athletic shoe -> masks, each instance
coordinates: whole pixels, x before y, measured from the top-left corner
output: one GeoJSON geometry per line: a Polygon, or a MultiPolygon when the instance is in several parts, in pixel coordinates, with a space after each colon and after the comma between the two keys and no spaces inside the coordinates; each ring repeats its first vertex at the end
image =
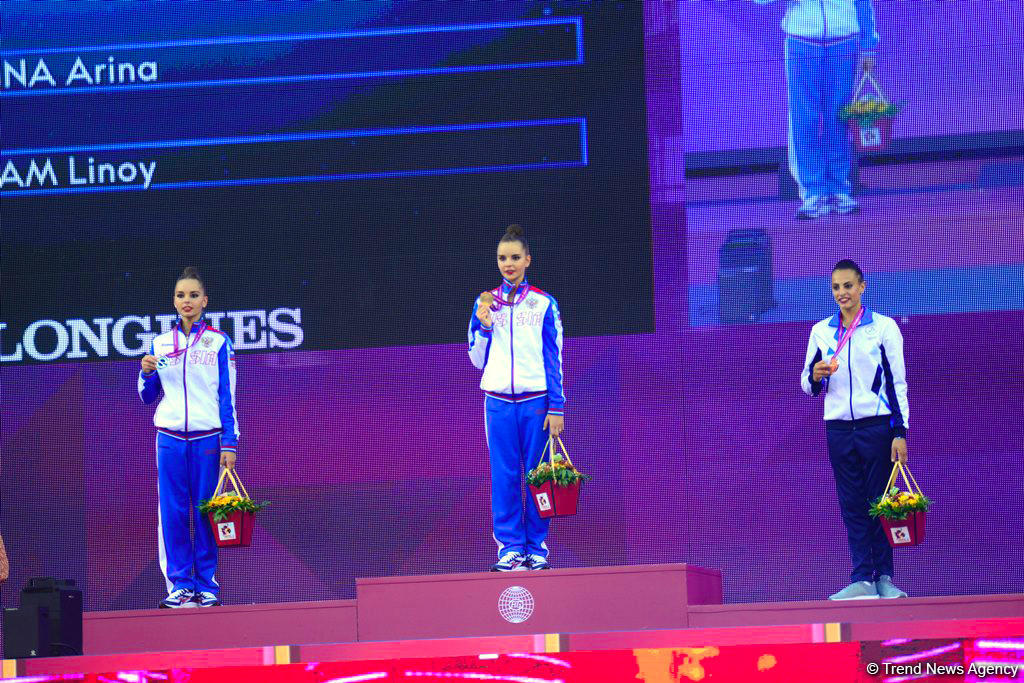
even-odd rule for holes
{"type": "Polygon", "coordinates": [[[860,203],[848,194],[836,194],[833,199],[836,211],[842,215],[846,215],[858,212],[860,211],[860,203]]]}
{"type": "Polygon", "coordinates": [[[195,595],[195,602],[201,607],[206,607],[221,606],[222,604],[217,595],[210,592],[200,592],[195,595]]]}
{"type": "Polygon", "coordinates": [[[545,557],[537,554],[532,554],[527,556],[524,565],[528,570],[546,570],[551,569],[551,566],[545,557]]]}
{"type": "Polygon", "coordinates": [[[526,569],[525,563],[527,558],[522,554],[517,552],[508,552],[501,557],[498,562],[491,566],[491,572],[521,571],[526,569]]]}
{"type": "Polygon", "coordinates": [[[829,600],[834,600],[836,601],[847,600],[879,599],[879,594],[874,583],[869,581],[857,581],[829,597],[829,600]]]}
{"type": "Polygon", "coordinates": [[[825,216],[831,211],[831,207],[826,197],[820,196],[809,196],[803,203],[797,212],[795,218],[803,220],[807,220],[819,218],[825,216]]]}
{"type": "Polygon", "coordinates": [[[178,589],[173,591],[163,600],[159,603],[159,608],[175,609],[180,608],[194,607],[193,599],[195,594],[190,590],[186,589],[178,589]]]}
{"type": "Polygon", "coordinates": [[[891,599],[904,598],[908,597],[907,593],[901,590],[893,584],[891,577],[887,575],[881,575],[875,585],[880,598],[887,599],[891,599]]]}

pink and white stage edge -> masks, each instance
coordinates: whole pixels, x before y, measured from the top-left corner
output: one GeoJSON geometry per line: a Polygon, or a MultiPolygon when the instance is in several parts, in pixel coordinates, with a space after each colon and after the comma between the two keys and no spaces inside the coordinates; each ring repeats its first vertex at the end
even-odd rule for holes
{"type": "Polygon", "coordinates": [[[302,662],[348,661],[533,652],[586,651],[768,644],[804,644],[911,639],[1024,636],[1024,594],[916,598],[835,603],[820,601],[722,605],[722,577],[719,571],[679,564],[553,570],[541,572],[478,573],[359,579],[356,600],[251,605],[204,609],[87,612],[84,624],[85,656],[4,662],[4,676],[155,668],[261,666],[302,662]]]}

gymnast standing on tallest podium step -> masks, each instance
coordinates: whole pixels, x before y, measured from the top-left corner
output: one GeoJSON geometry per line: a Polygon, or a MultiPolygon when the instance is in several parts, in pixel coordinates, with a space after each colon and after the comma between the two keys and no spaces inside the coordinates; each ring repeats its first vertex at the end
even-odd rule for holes
{"type": "Polygon", "coordinates": [[[490,455],[493,535],[498,547],[498,559],[491,571],[541,570],[550,568],[546,542],[549,520],[541,517],[531,501],[524,505],[521,469],[532,470],[539,462],[549,435],[558,436],[564,429],[564,396],[562,388],[562,326],[557,303],[553,297],[527,283],[526,271],[531,262],[530,250],[522,227],[511,224],[498,243],[496,262],[504,280],[499,287],[483,293],[477,298],[468,331],[470,360],[483,374],[480,386],[485,394],[485,432],[490,455]]]}

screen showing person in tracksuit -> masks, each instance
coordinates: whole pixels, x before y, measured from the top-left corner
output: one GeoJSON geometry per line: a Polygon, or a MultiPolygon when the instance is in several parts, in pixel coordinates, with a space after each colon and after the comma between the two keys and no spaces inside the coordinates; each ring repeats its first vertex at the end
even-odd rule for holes
{"type": "MultiPolygon", "coordinates": [[[[874,69],[879,38],[875,28],[875,15],[872,0],[789,0],[781,25],[785,33],[785,73],[789,107],[788,128],[788,167],[798,186],[802,203],[795,217],[802,219],[820,218],[834,211],[843,215],[859,211],[859,203],[853,198],[850,177],[852,154],[846,123],[840,118],[841,109],[851,100],[858,67],[868,74],[874,69]]],[[[755,0],[760,4],[768,4],[776,0],[755,0]]]]}
{"type": "Polygon", "coordinates": [[[143,402],[150,405],[163,393],[155,414],[158,479],[158,546],[160,566],[165,578],[168,596],[158,604],[160,608],[207,607],[221,605],[216,577],[217,548],[209,522],[198,510],[199,501],[213,496],[221,467],[234,469],[239,433],[235,409],[236,372],[234,351],[228,336],[207,324],[203,317],[208,300],[203,282],[195,268],[186,268],[175,283],[174,304],[180,319],[171,330],[153,338],[150,352],[142,358],[137,390],[143,402]],[[190,513],[195,536],[190,535],[190,513]]]}
{"type": "Polygon", "coordinates": [[[480,385],[485,395],[485,432],[490,455],[493,534],[498,547],[498,559],[491,571],[540,570],[550,568],[546,542],[549,520],[541,517],[532,503],[523,504],[521,466],[528,471],[539,464],[549,435],[556,438],[564,429],[564,396],[562,386],[562,326],[557,302],[553,297],[526,282],[526,271],[532,259],[522,227],[512,224],[498,243],[497,263],[504,280],[501,285],[477,298],[469,326],[469,356],[474,366],[484,371],[480,385]]]}
{"type": "Polygon", "coordinates": [[[824,394],[824,413],[829,458],[834,476],[843,520],[847,531],[852,565],[851,584],[829,598],[833,600],[906,597],[906,593],[894,586],[893,554],[879,521],[868,514],[870,503],[884,492],[894,462],[906,462],[909,410],[902,335],[894,319],[862,306],[861,298],[867,286],[861,268],[852,260],[841,260],[832,271],[832,292],[840,311],[812,327],[801,378],[803,392],[816,397],[824,394]]]}

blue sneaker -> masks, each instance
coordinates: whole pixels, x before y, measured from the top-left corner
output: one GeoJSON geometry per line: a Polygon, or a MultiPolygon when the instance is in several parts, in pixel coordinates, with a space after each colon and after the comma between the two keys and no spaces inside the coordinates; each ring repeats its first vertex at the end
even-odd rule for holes
{"type": "Polygon", "coordinates": [[[833,199],[836,211],[841,215],[846,215],[856,213],[860,211],[860,203],[848,194],[837,194],[833,199]]]}
{"type": "Polygon", "coordinates": [[[881,575],[875,583],[878,595],[883,599],[895,599],[908,597],[907,593],[903,591],[894,585],[890,576],[886,575],[881,575]]]}
{"type": "Polygon", "coordinates": [[[495,572],[522,571],[528,569],[525,565],[526,557],[522,554],[518,552],[507,552],[492,566],[490,571],[495,572]]]}
{"type": "Polygon", "coordinates": [[[159,608],[166,609],[188,608],[196,606],[193,601],[194,597],[193,591],[186,589],[178,589],[173,591],[163,600],[159,603],[159,608]]]}
{"type": "Polygon", "coordinates": [[[856,581],[828,598],[833,601],[850,600],[879,599],[879,594],[875,584],[870,581],[856,581]]]}
{"type": "Polygon", "coordinates": [[[524,565],[528,570],[547,570],[552,568],[546,557],[536,554],[527,555],[524,565]]]}
{"type": "Polygon", "coordinates": [[[195,600],[200,607],[206,607],[221,606],[222,604],[217,595],[210,592],[200,592],[195,595],[195,600]]]}
{"type": "Polygon", "coordinates": [[[831,206],[829,203],[828,198],[823,196],[814,195],[808,196],[801,206],[798,210],[795,217],[802,220],[810,220],[826,216],[831,210],[831,206]]]}

